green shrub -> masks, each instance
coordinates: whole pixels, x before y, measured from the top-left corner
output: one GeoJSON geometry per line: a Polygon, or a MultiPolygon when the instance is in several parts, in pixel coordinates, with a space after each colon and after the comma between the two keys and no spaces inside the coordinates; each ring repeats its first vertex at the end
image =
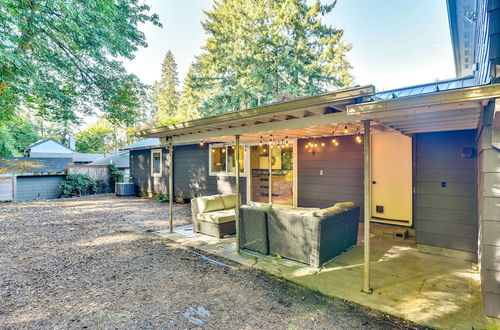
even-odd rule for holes
{"type": "Polygon", "coordinates": [[[95,193],[102,192],[107,184],[103,180],[99,179],[95,180],[91,179],[88,175],[84,174],[68,174],[64,180],[62,181],[60,186],[62,195],[69,196],[80,196],[83,194],[93,192],[91,193],[95,193]]]}
{"type": "Polygon", "coordinates": [[[155,196],[154,201],[160,203],[164,203],[169,201],[169,196],[167,195],[161,194],[159,194],[155,196]]]}
{"type": "Polygon", "coordinates": [[[124,173],[123,172],[123,171],[118,170],[115,165],[112,164],[108,166],[109,172],[109,183],[113,191],[114,191],[115,187],[115,183],[120,182],[123,180],[124,173]]]}

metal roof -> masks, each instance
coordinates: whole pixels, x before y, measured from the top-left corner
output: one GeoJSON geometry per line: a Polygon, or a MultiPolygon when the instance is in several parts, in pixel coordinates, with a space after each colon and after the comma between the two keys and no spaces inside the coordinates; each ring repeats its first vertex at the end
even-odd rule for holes
{"type": "Polygon", "coordinates": [[[450,79],[423,84],[377,92],[370,98],[374,101],[381,100],[386,100],[410,96],[414,96],[445,91],[469,87],[474,86],[475,82],[473,76],[469,76],[467,77],[450,79]]]}
{"type": "MultiPolygon", "coordinates": [[[[398,93],[399,97],[375,100],[370,102],[347,105],[347,111],[350,115],[354,115],[373,120],[378,123],[406,134],[439,131],[474,129],[477,128],[482,111],[489,101],[500,97],[500,84],[493,84],[431,91],[433,86],[431,83],[426,85],[408,89],[416,91],[411,94],[398,93]]],[[[462,83],[469,83],[468,79],[457,79],[457,82],[449,81],[442,86],[446,87],[454,87],[462,83]]],[[[386,91],[391,94],[395,91],[386,91]]]]}
{"type": "Polygon", "coordinates": [[[71,162],[71,158],[45,158],[17,157],[15,158],[0,158],[0,174],[18,174],[16,175],[29,174],[44,175],[51,174],[64,174],[68,166],[71,162]]]}

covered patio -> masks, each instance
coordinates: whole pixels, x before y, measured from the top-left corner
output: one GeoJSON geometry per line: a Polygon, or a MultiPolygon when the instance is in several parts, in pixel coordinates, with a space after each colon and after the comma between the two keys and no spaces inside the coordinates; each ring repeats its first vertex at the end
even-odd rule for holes
{"type": "Polygon", "coordinates": [[[192,226],[175,227],[173,234],[167,229],[160,231],[159,235],[191,248],[195,248],[208,256],[214,255],[248,267],[260,270],[300,285],[326,296],[341,298],[431,327],[445,329],[485,328],[481,296],[479,272],[476,263],[446,257],[419,253],[413,240],[394,239],[378,234],[371,234],[370,269],[372,294],[366,294],[361,291],[364,270],[363,266],[364,258],[363,227],[360,227],[358,239],[361,243],[318,269],[287,259],[280,259],[243,250],[239,255],[236,251],[235,237],[220,239],[192,232],[192,226]]]}
{"type": "MultiPolygon", "coordinates": [[[[484,327],[484,316],[482,304],[481,285],[476,252],[468,252],[457,259],[443,256],[424,254],[413,238],[403,240],[384,236],[376,233],[381,223],[412,229],[415,211],[415,174],[414,155],[415,134],[423,133],[474,130],[479,126],[483,108],[500,96],[499,85],[471,86],[467,79],[458,79],[452,82],[440,82],[387,93],[375,93],[374,86],[363,86],[259,107],[149,130],[143,134],[149,137],[159,137],[170,150],[169,166],[170,226],[159,234],[184,245],[271,273],[328,296],[338,297],[436,328],[459,328],[484,327]],[[246,177],[247,187],[246,200],[241,200],[241,167],[244,163],[240,146],[258,147],[272,155],[272,149],[292,148],[294,157],[291,205],[302,206],[298,196],[301,188],[296,175],[299,147],[313,154],[320,151],[326,140],[337,146],[336,138],[353,137],[362,147],[362,198],[360,202],[363,211],[358,236],[358,244],[318,269],[290,260],[263,255],[240,249],[239,230],[239,207],[236,207],[236,236],[231,238],[219,239],[193,233],[190,227],[172,228],[173,182],[175,175],[172,164],[176,145],[225,143],[233,146],[235,159],[234,170],[238,206],[250,201],[253,196],[248,188],[251,177],[246,177]],[[372,147],[373,137],[390,134],[410,140],[408,159],[409,183],[404,197],[394,196],[404,202],[408,217],[401,220],[396,216],[391,219],[378,216],[377,212],[382,214],[373,202],[374,184],[372,174],[374,154],[380,159],[385,150],[372,147]]],[[[268,155],[269,179],[272,188],[273,168],[268,155]]],[[[265,196],[271,204],[275,202],[271,191],[265,196]]],[[[449,257],[454,250],[443,249],[449,257]]],[[[440,187],[446,187],[447,182],[442,181],[440,187]]],[[[318,170],[318,175],[323,176],[323,170],[318,170]]]]}

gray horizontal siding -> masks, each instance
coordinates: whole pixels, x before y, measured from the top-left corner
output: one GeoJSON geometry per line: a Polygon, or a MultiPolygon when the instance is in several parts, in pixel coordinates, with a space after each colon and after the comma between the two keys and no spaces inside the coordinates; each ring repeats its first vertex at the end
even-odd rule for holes
{"type": "MultiPolygon", "coordinates": [[[[227,176],[209,176],[209,169],[208,144],[201,147],[198,145],[187,145],[183,146],[174,147],[174,193],[176,197],[190,198],[205,195],[211,195],[221,193],[235,193],[235,177],[227,176]]],[[[143,150],[131,150],[130,155],[130,171],[134,181],[137,192],[159,194],[168,194],[168,179],[167,154],[167,149],[163,148],[163,170],[162,177],[151,177],[151,149],[143,150]]],[[[240,178],[240,187],[242,194],[243,201],[246,201],[246,177],[240,178]]]]}
{"type": "Polygon", "coordinates": [[[458,131],[416,134],[416,174],[415,215],[416,237],[417,243],[472,252],[477,252],[477,209],[476,186],[476,158],[466,159],[462,158],[462,148],[474,148],[475,140],[475,130],[458,131]],[[441,186],[441,182],[446,182],[446,187],[441,186]]]}
{"type": "Polygon", "coordinates": [[[316,139],[312,142],[320,145],[323,141],[326,147],[321,147],[314,155],[307,150],[306,145],[310,140],[298,140],[297,170],[298,186],[298,205],[305,207],[320,207],[322,208],[330,206],[337,202],[348,201],[352,201],[363,207],[363,178],[364,174],[363,163],[363,145],[355,142],[353,136],[337,137],[339,143],[338,147],[331,144],[331,138],[316,139]],[[320,170],[324,172],[320,176],[320,170]]]}
{"type": "MultiPolygon", "coordinates": [[[[181,196],[185,198],[191,198],[199,196],[223,193],[234,193],[236,190],[236,178],[233,176],[209,176],[209,148],[206,143],[203,147],[196,145],[192,145],[176,147],[174,153],[174,187],[176,196],[181,196]]],[[[246,177],[240,177],[240,188],[242,196],[242,201],[246,201],[246,177]]]]}
{"type": "Polygon", "coordinates": [[[139,150],[130,150],[130,175],[132,176],[135,186],[136,192],[158,194],[168,194],[167,174],[168,169],[166,165],[167,159],[167,151],[164,147],[162,150],[163,164],[162,172],[163,172],[161,177],[151,177],[151,149],[139,150]]]}
{"type": "Polygon", "coordinates": [[[40,199],[47,199],[58,198],[60,195],[60,185],[65,176],[28,176],[24,177],[17,177],[17,186],[16,201],[22,201],[40,199]]]}

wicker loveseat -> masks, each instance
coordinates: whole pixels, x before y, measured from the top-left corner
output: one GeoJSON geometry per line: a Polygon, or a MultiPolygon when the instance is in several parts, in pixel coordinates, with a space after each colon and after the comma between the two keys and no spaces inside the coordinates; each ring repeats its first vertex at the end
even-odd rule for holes
{"type": "Polygon", "coordinates": [[[345,251],[357,243],[357,237],[360,208],[353,203],[337,203],[332,207],[324,209],[287,208],[272,206],[266,205],[242,206],[240,210],[240,247],[265,254],[279,255],[283,257],[306,263],[314,267],[318,267],[345,251]]]}
{"type": "Polygon", "coordinates": [[[230,194],[228,195],[218,195],[199,197],[191,199],[191,206],[193,227],[193,231],[197,233],[201,233],[219,238],[236,233],[235,220],[236,194],[230,194]]]}

